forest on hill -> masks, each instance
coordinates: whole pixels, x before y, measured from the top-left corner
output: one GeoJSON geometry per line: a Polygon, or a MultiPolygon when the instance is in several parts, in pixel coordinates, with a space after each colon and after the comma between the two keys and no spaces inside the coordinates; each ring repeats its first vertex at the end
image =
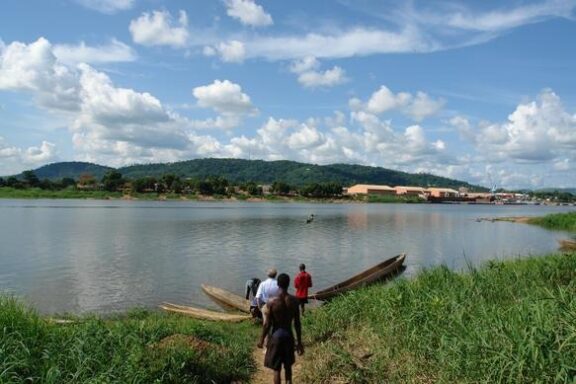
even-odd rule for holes
{"type": "MultiPolygon", "coordinates": [[[[150,177],[159,178],[166,175],[174,175],[183,179],[205,179],[209,177],[221,177],[232,183],[242,183],[253,182],[259,184],[271,184],[279,181],[294,186],[302,186],[314,183],[336,183],[346,186],[357,184],[374,184],[395,186],[406,185],[428,187],[432,186],[453,188],[466,187],[472,190],[478,191],[487,189],[480,186],[475,186],[463,181],[422,173],[414,174],[377,167],[349,164],[317,165],[284,160],[280,161],[247,160],[241,159],[222,159],[208,158],[169,163],[142,164],[115,168],[126,179],[136,179],[150,177]]],[[[34,170],[35,175],[41,180],[47,179],[53,181],[69,178],[78,180],[83,176],[90,175],[99,180],[114,168],[83,162],[61,162],[47,165],[34,170]]],[[[21,178],[23,174],[15,176],[21,178]]]]}

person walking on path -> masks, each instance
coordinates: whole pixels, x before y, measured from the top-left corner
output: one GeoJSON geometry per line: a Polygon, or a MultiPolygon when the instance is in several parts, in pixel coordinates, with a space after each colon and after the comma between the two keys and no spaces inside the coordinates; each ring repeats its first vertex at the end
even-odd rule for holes
{"type": "Polygon", "coordinates": [[[267,347],[264,360],[264,365],[274,371],[274,384],[281,384],[281,368],[284,367],[285,377],[286,384],[292,384],[292,366],[295,361],[295,350],[301,356],[304,352],[301,335],[301,325],[299,307],[299,303],[297,298],[287,293],[291,277],[283,273],[278,276],[279,295],[268,302],[269,313],[268,319],[264,324],[258,345],[258,348],[262,348],[267,335],[271,332],[271,336],[268,337],[267,347]],[[296,333],[296,344],[292,330],[292,325],[296,333]]]}
{"type": "Polygon", "coordinates": [[[257,290],[256,296],[256,300],[257,304],[261,311],[263,315],[263,321],[265,324],[267,315],[268,309],[266,305],[269,300],[279,295],[279,290],[278,285],[276,279],[277,271],[274,267],[267,270],[267,279],[262,282],[259,286],[257,290]]]}
{"type": "Polygon", "coordinates": [[[294,285],[296,289],[295,295],[299,302],[301,310],[301,314],[304,315],[304,308],[308,301],[308,289],[313,286],[312,282],[312,278],[310,274],[306,271],[306,267],[303,263],[299,265],[300,272],[296,277],[294,281],[294,285]]]}

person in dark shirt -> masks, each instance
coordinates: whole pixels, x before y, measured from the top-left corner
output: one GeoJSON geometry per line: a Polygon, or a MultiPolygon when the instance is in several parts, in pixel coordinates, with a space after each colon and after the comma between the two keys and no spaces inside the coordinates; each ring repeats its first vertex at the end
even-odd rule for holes
{"type": "Polygon", "coordinates": [[[246,287],[245,298],[250,301],[250,312],[254,319],[262,319],[262,313],[259,308],[256,298],[256,294],[259,286],[261,282],[261,280],[255,277],[250,279],[246,283],[246,287]]]}
{"type": "Polygon", "coordinates": [[[304,351],[301,339],[301,327],[299,307],[299,301],[293,296],[288,294],[288,288],[290,280],[289,276],[283,273],[278,276],[277,280],[280,291],[279,295],[268,302],[269,315],[264,323],[258,347],[263,347],[265,337],[271,332],[271,336],[268,337],[267,347],[264,361],[264,365],[268,368],[274,370],[274,384],[279,384],[281,381],[281,372],[282,366],[284,367],[286,383],[292,383],[292,366],[295,361],[295,349],[300,356],[304,351]],[[296,344],[292,330],[292,323],[296,334],[296,344]]]}
{"type": "Polygon", "coordinates": [[[302,314],[304,314],[304,308],[306,303],[308,303],[308,289],[312,287],[312,278],[310,274],[306,272],[306,268],[305,264],[300,264],[299,267],[300,272],[296,277],[294,281],[294,285],[296,289],[296,293],[295,295],[299,302],[302,314]]]}

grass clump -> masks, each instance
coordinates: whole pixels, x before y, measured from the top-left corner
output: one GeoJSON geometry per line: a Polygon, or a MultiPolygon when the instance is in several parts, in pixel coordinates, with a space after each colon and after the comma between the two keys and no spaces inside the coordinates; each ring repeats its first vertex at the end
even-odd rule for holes
{"type": "Polygon", "coordinates": [[[305,382],[326,383],[371,383],[380,382],[403,383],[455,382],[466,383],[520,382],[524,383],[547,382],[574,382],[576,372],[576,254],[570,254],[503,262],[492,262],[480,269],[475,269],[466,274],[459,274],[440,267],[425,271],[412,281],[400,280],[390,287],[376,286],[353,292],[332,302],[305,319],[305,334],[310,347],[307,352],[315,355],[304,368],[305,382]]]}
{"type": "Polygon", "coordinates": [[[576,212],[571,212],[565,213],[552,214],[541,217],[531,218],[529,221],[530,224],[540,225],[541,226],[549,229],[560,230],[572,231],[576,232],[576,212]]]}
{"type": "Polygon", "coordinates": [[[233,381],[247,381],[254,369],[251,354],[256,331],[250,324],[221,324],[201,322],[179,316],[143,311],[134,311],[121,317],[104,319],[95,317],[81,318],[70,324],[54,324],[42,318],[13,298],[0,296],[0,383],[184,383],[229,383],[233,381]]]}

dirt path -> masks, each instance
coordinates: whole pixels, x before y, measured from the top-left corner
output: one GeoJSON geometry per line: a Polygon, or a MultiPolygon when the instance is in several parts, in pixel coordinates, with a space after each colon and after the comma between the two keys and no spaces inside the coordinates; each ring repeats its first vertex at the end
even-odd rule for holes
{"type": "MultiPolygon", "coordinates": [[[[269,384],[273,383],[273,372],[271,369],[264,367],[264,349],[255,348],[253,352],[253,356],[254,360],[257,364],[257,370],[251,381],[252,384],[269,384]]],[[[300,379],[301,375],[301,364],[306,355],[306,354],[300,356],[296,355],[296,363],[292,366],[293,372],[293,383],[301,383],[300,379]]],[[[282,383],[284,383],[284,372],[282,372],[282,383]]]]}

